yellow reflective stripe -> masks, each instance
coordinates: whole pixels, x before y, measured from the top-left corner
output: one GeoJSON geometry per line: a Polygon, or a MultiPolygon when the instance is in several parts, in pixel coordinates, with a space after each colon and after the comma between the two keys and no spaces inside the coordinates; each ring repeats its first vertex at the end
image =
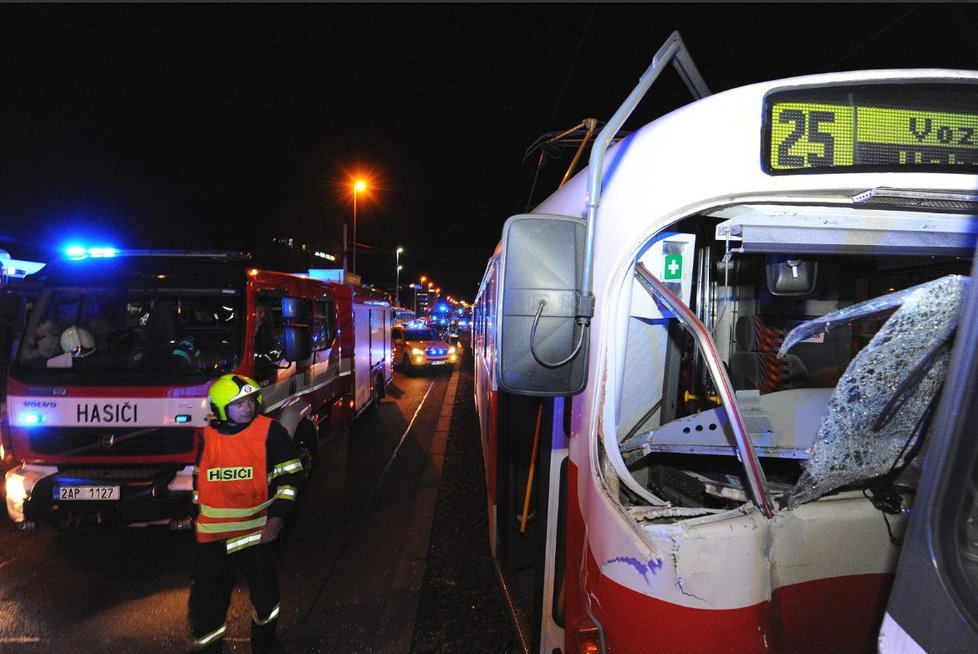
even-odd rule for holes
{"type": "Polygon", "coordinates": [[[254,623],[260,626],[268,624],[277,618],[279,614],[280,606],[281,605],[277,604],[266,619],[262,620],[259,619],[256,611],[253,606],[253,619],[254,623]]]}
{"type": "Polygon", "coordinates": [[[302,470],[302,462],[298,459],[294,459],[276,465],[268,476],[269,481],[270,481],[281,475],[297,472],[302,470]]]}
{"type": "Polygon", "coordinates": [[[214,507],[207,505],[200,505],[200,514],[209,517],[222,518],[245,517],[253,515],[266,508],[276,499],[272,498],[255,507],[245,508],[226,508],[214,507]]]}
{"type": "Polygon", "coordinates": [[[294,486],[285,485],[278,488],[274,497],[253,508],[224,508],[214,507],[207,505],[200,505],[200,514],[208,517],[221,518],[247,517],[267,508],[277,499],[283,499],[294,500],[297,494],[297,490],[294,486]]]}
{"type": "Polygon", "coordinates": [[[200,533],[219,533],[245,530],[264,526],[267,520],[265,516],[262,516],[253,520],[246,521],[214,523],[203,522],[197,521],[197,531],[200,533]]]}
{"type": "Polygon", "coordinates": [[[297,492],[296,488],[292,486],[285,485],[278,488],[275,497],[272,499],[284,499],[293,500],[296,498],[297,492]]]}
{"type": "Polygon", "coordinates": [[[261,531],[236,538],[228,539],[226,542],[226,551],[229,554],[259,543],[261,535],[261,531]]]}
{"type": "Polygon", "coordinates": [[[226,631],[226,623],[213,632],[199,638],[193,639],[193,646],[201,648],[216,640],[224,635],[226,631]]]}

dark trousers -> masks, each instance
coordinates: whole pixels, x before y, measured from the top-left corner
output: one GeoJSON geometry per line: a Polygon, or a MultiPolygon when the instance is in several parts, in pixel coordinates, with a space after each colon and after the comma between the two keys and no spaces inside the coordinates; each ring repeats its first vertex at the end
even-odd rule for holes
{"type": "Polygon", "coordinates": [[[279,589],[275,566],[279,551],[279,540],[265,545],[254,545],[228,555],[224,541],[197,544],[189,602],[189,621],[193,638],[199,639],[220,629],[225,623],[233,589],[239,572],[244,574],[248,585],[255,618],[260,622],[265,622],[279,603],[279,589]]]}

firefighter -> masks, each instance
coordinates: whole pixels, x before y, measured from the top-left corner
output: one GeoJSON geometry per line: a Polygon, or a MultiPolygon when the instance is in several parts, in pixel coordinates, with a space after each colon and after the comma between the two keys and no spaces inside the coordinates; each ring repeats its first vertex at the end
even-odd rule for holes
{"type": "Polygon", "coordinates": [[[222,652],[227,612],[238,571],[246,576],[253,607],[251,631],[252,653],[285,652],[275,635],[279,609],[279,592],[275,566],[279,548],[278,536],[293,509],[302,469],[299,451],[280,422],[258,414],[263,399],[257,382],[241,375],[224,375],[212,383],[208,391],[213,418],[204,432],[204,444],[198,460],[195,477],[196,529],[197,548],[189,600],[189,620],[195,652],[222,652]]]}

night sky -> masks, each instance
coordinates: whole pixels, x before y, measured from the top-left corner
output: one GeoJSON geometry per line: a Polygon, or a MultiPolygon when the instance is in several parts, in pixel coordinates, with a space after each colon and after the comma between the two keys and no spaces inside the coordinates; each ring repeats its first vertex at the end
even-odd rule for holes
{"type": "MultiPolygon", "coordinates": [[[[1,5],[0,15],[0,246],[17,258],[45,257],[72,238],[130,247],[256,250],[276,237],[289,237],[337,253],[343,224],[352,222],[352,177],[361,171],[371,185],[358,202],[358,270],[367,282],[390,286],[394,281],[395,247],[404,246],[402,284],[426,273],[449,294],[471,300],[505,218],[541,201],[555,187],[569,160],[550,161],[530,198],[536,157],[524,158],[525,151],[542,133],[570,128],[586,117],[608,120],[672,30],[679,30],[713,92],[752,82],[800,74],[868,68],[913,67],[978,68],[978,6],[966,4],[366,4],[1,5]]],[[[676,74],[665,73],[657,99],[640,106],[625,127],[631,130],[688,100],[676,74]]]]}

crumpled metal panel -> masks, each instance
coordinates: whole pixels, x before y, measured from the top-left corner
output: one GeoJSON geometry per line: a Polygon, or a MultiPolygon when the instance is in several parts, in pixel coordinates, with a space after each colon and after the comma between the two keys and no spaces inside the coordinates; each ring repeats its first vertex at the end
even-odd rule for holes
{"type": "Polygon", "coordinates": [[[968,277],[952,275],[834,312],[798,327],[785,340],[786,347],[818,331],[827,331],[834,326],[874,315],[900,305],[870,342],[850,363],[835,389],[826,414],[822,417],[814,445],[804,471],[789,497],[789,509],[808,502],[844,485],[867,480],[887,473],[895,464],[902,464],[906,452],[912,449],[921,418],[938,391],[946,373],[949,352],[946,348],[933,357],[935,350],[948,338],[955,327],[968,277]],[[916,373],[921,373],[920,380],[904,389],[902,402],[892,405],[885,420],[881,420],[905,381],[916,373]]]}

